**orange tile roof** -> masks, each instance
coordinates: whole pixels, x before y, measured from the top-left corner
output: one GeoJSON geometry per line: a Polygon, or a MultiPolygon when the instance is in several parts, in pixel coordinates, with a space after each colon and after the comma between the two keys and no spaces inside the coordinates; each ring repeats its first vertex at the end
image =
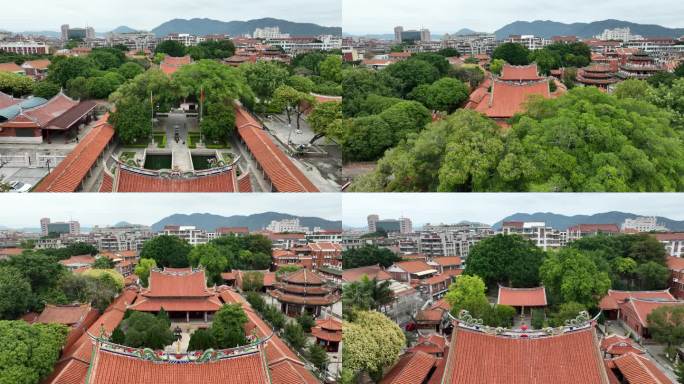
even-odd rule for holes
{"type": "Polygon", "coordinates": [[[615,365],[629,383],[648,384],[674,384],[653,362],[644,356],[633,353],[626,353],[628,354],[612,359],[615,365]]]}
{"type": "MultiPolygon", "coordinates": [[[[60,92],[52,98],[49,101],[34,108],[26,109],[23,113],[27,115],[37,122],[42,127],[47,127],[51,121],[55,120],[68,111],[80,104],[79,102],[68,97],[64,93],[60,92]]],[[[88,106],[92,105],[94,109],[94,102],[85,102],[84,104],[88,106]]]]}
{"type": "Polygon", "coordinates": [[[345,269],[342,275],[344,281],[349,282],[360,281],[363,276],[366,276],[370,279],[376,278],[380,281],[389,280],[391,279],[391,275],[383,270],[378,264],[373,266],[369,266],[361,267],[350,269],[345,269]]]}
{"type": "Polygon", "coordinates": [[[499,79],[509,81],[533,81],[540,80],[541,78],[538,73],[538,69],[536,63],[523,66],[515,66],[507,64],[503,66],[499,79]]]}
{"type": "Polygon", "coordinates": [[[22,65],[23,66],[29,66],[32,68],[42,70],[46,70],[51,63],[50,60],[46,59],[40,59],[38,60],[25,61],[22,65]]]}
{"type": "Polygon", "coordinates": [[[59,263],[66,266],[72,265],[83,264],[91,264],[95,263],[95,257],[94,257],[90,255],[79,255],[75,256],[72,256],[67,259],[61,260],[60,259],[59,263]]]}
{"type": "Polygon", "coordinates": [[[419,336],[418,340],[416,345],[412,347],[407,351],[411,352],[415,352],[420,351],[431,354],[435,355],[444,353],[447,346],[447,341],[445,337],[441,335],[436,334],[432,334],[428,336],[419,336]]]}
{"type": "Polygon", "coordinates": [[[535,338],[516,338],[486,334],[487,333],[465,329],[457,325],[454,330],[443,382],[463,384],[496,383],[517,384],[608,384],[608,379],[601,356],[593,327],[559,335],[535,338]]]}
{"type": "Polygon", "coordinates": [[[243,107],[238,105],[236,108],[236,124],[238,132],[242,139],[273,185],[278,192],[320,192],[315,186],[281,149],[275,144],[257,121],[243,107]]]}
{"type": "Polygon", "coordinates": [[[86,177],[89,171],[96,163],[98,159],[111,140],[114,135],[114,130],[112,126],[107,123],[108,114],[105,114],[90,131],[58,166],[38,184],[34,190],[36,192],[75,192],[86,177]]]}
{"type": "Polygon", "coordinates": [[[110,384],[129,383],[146,384],[169,383],[239,384],[250,383],[258,384],[262,383],[266,384],[270,382],[261,353],[257,352],[207,363],[194,363],[182,364],[160,363],[130,357],[99,349],[94,358],[91,368],[89,384],[110,384]]]}
{"type": "Polygon", "coordinates": [[[630,291],[612,290],[612,289],[608,291],[607,295],[602,298],[599,304],[599,308],[603,310],[616,310],[619,308],[619,304],[625,302],[628,298],[647,299],[657,299],[671,301],[676,299],[670,294],[669,289],[654,291],[630,291]]]}
{"type": "Polygon", "coordinates": [[[92,308],[88,304],[74,305],[55,305],[47,304],[43,311],[36,320],[37,322],[46,323],[58,323],[66,325],[73,325],[82,322],[86,317],[92,308]]]}
{"type": "Polygon", "coordinates": [[[425,262],[417,260],[412,261],[407,261],[397,262],[393,265],[400,268],[409,273],[416,273],[435,269],[429,265],[425,262]]]}
{"type": "Polygon", "coordinates": [[[13,62],[9,62],[11,63],[0,63],[0,72],[9,72],[13,73],[20,72],[24,72],[24,69],[20,66],[13,62]]]}
{"type": "Polygon", "coordinates": [[[244,193],[248,192],[252,192],[252,188],[250,178],[248,173],[245,173],[238,177],[238,191],[244,193]]]}
{"type": "Polygon", "coordinates": [[[408,353],[402,356],[399,360],[383,378],[379,384],[420,384],[424,383],[430,372],[435,365],[437,361],[436,357],[421,351],[413,353],[408,353]]]}
{"type": "Polygon", "coordinates": [[[302,284],[311,285],[320,285],[325,284],[323,280],[319,275],[314,272],[310,271],[306,269],[302,269],[289,273],[282,277],[283,282],[302,284]]]}
{"type": "Polygon", "coordinates": [[[619,227],[615,224],[579,224],[568,228],[569,231],[592,232],[600,232],[619,233],[619,227]]]}
{"type": "Polygon", "coordinates": [[[547,304],[546,292],[544,287],[526,288],[514,288],[499,286],[497,303],[501,305],[507,305],[517,307],[527,307],[546,306],[547,304]]]}
{"type": "Polygon", "coordinates": [[[462,264],[462,260],[460,257],[454,256],[449,256],[447,257],[436,257],[431,260],[442,266],[458,266],[462,264]]]}
{"type": "Polygon", "coordinates": [[[684,270],[684,258],[678,257],[668,257],[667,260],[667,264],[670,270],[676,271],[680,271],[684,270]]]}
{"type": "Polygon", "coordinates": [[[671,233],[658,233],[652,235],[659,241],[683,240],[684,240],[684,232],[673,232],[671,233]]]}
{"type": "Polygon", "coordinates": [[[186,271],[179,271],[166,269],[165,271],[151,270],[149,278],[149,288],[141,292],[140,296],[151,298],[166,298],[170,297],[177,298],[209,297],[213,295],[206,287],[206,279],[204,270],[186,271]]]}
{"type": "Polygon", "coordinates": [[[164,60],[160,64],[160,68],[166,75],[171,75],[179,70],[182,66],[190,64],[192,60],[190,56],[178,57],[173,57],[167,55],[164,60]]]}
{"type": "Polygon", "coordinates": [[[438,284],[444,282],[450,281],[452,280],[452,276],[447,274],[439,274],[423,280],[422,279],[421,284],[430,285],[438,284]]]}
{"type": "Polygon", "coordinates": [[[108,192],[112,192],[113,186],[113,178],[107,172],[103,172],[103,180],[98,191],[103,193],[108,192]]]}
{"type": "Polygon", "coordinates": [[[631,299],[619,305],[622,313],[629,311],[635,314],[636,320],[640,323],[642,327],[647,328],[648,326],[648,315],[655,309],[666,306],[684,306],[684,301],[669,301],[653,300],[631,299]]]}
{"type": "Polygon", "coordinates": [[[484,97],[475,109],[491,118],[509,118],[518,113],[522,112],[525,101],[532,95],[539,95],[545,98],[551,98],[548,82],[544,80],[533,82],[519,83],[521,84],[494,79],[488,97],[484,97]]]}
{"type": "Polygon", "coordinates": [[[17,104],[23,100],[19,99],[15,99],[15,98],[0,91],[0,109],[3,109],[13,105],[17,104]]]}
{"type": "Polygon", "coordinates": [[[12,256],[19,255],[23,253],[24,249],[20,248],[0,248],[0,255],[12,256]]]}
{"type": "Polygon", "coordinates": [[[226,169],[224,172],[203,176],[199,176],[188,178],[168,178],[164,177],[147,175],[119,166],[115,176],[114,186],[117,192],[236,192],[237,188],[235,174],[235,168],[226,169]]]}
{"type": "Polygon", "coordinates": [[[321,320],[316,320],[316,326],[317,326],[323,329],[337,331],[342,331],[342,322],[339,320],[333,317],[328,317],[328,318],[321,320]]]}

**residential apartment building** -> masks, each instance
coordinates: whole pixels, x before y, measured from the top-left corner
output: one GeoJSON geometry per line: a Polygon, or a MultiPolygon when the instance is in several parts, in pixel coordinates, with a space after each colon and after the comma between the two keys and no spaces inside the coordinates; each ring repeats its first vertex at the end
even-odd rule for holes
{"type": "Polygon", "coordinates": [[[17,41],[15,42],[0,42],[0,51],[3,51],[9,53],[24,55],[46,55],[50,53],[49,46],[45,42],[27,41],[17,41]]]}
{"type": "Polygon", "coordinates": [[[179,42],[180,43],[187,47],[199,45],[198,44],[205,41],[205,38],[201,36],[198,36],[186,33],[173,33],[175,34],[170,34],[162,38],[162,41],[170,40],[179,42]]]}
{"type": "Polygon", "coordinates": [[[442,37],[441,44],[441,48],[452,48],[457,50],[462,55],[473,55],[484,54],[491,55],[496,47],[496,38],[494,34],[484,33],[476,33],[478,34],[458,35],[452,35],[446,34],[442,37]]]}
{"type": "Polygon", "coordinates": [[[565,246],[567,242],[567,232],[558,230],[546,225],[544,222],[533,222],[509,221],[502,224],[502,233],[508,235],[519,235],[532,241],[537,246],[544,250],[555,249],[565,246]]]}
{"type": "Polygon", "coordinates": [[[176,236],[186,241],[190,244],[194,246],[195,245],[204,244],[209,241],[206,231],[198,229],[194,226],[188,226],[168,225],[163,228],[163,230],[157,234],[160,235],[167,235],[176,236]]]}
{"type": "Polygon", "coordinates": [[[300,225],[300,222],[298,218],[292,218],[294,219],[273,220],[266,228],[266,230],[277,233],[283,233],[288,232],[295,233],[299,232],[304,233],[309,232],[309,228],[300,225]]]}
{"type": "Polygon", "coordinates": [[[530,50],[536,50],[544,48],[546,46],[551,44],[551,40],[536,36],[532,35],[512,35],[503,41],[506,43],[515,43],[520,44],[524,46],[530,50]]]}
{"type": "Polygon", "coordinates": [[[252,36],[253,38],[258,39],[272,39],[289,38],[291,34],[285,33],[281,33],[279,27],[274,27],[256,28],[252,36]]]}
{"type": "Polygon", "coordinates": [[[665,248],[668,255],[672,257],[683,258],[684,256],[684,232],[673,232],[671,233],[659,233],[653,235],[657,240],[663,244],[665,248]]]}
{"type": "Polygon", "coordinates": [[[577,224],[579,225],[572,226],[567,229],[567,241],[569,242],[575,240],[580,239],[587,236],[591,236],[601,234],[610,235],[615,234],[619,234],[620,230],[616,224],[577,224]]]}
{"type": "Polygon", "coordinates": [[[663,231],[667,231],[667,228],[657,223],[657,218],[653,216],[648,217],[638,217],[631,219],[626,219],[621,226],[621,230],[624,232],[642,232],[663,231]]]}

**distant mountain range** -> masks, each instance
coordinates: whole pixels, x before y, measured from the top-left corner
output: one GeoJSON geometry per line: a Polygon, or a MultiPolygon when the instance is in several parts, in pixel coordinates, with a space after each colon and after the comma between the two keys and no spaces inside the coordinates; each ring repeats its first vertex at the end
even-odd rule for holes
{"type": "Polygon", "coordinates": [[[270,18],[265,18],[246,21],[231,21],[227,22],[205,18],[201,19],[195,18],[193,19],[176,19],[168,21],[153,29],[152,32],[159,37],[167,35],[171,33],[190,33],[198,35],[217,34],[228,34],[232,36],[237,36],[247,34],[252,34],[256,28],[275,27],[279,27],[281,33],[288,33],[293,36],[334,35],[341,35],[342,31],[341,27],[326,27],[311,23],[298,23],[280,19],[270,18]]]}
{"type": "MultiPolygon", "coordinates": [[[[246,34],[252,34],[256,28],[279,27],[281,33],[288,33],[293,36],[342,35],[342,27],[328,27],[310,23],[302,23],[273,18],[264,18],[245,21],[228,21],[228,22],[205,18],[194,18],[192,19],[175,19],[165,22],[150,31],[158,37],[162,37],[172,33],[188,33],[196,35],[221,34],[228,34],[232,36],[238,36],[246,34]]],[[[57,31],[25,31],[16,33],[33,36],[43,36],[57,38],[62,34],[57,31]]],[[[110,32],[119,33],[133,32],[141,30],[126,26],[120,26],[110,32]]],[[[107,33],[97,32],[97,36],[103,36],[107,33]]]]}
{"type": "Polygon", "coordinates": [[[301,225],[311,228],[318,227],[329,230],[341,230],[342,226],[341,221],[332,221],[316,217],[304,217],[288,214],[273,212],[262,213],[249,215],[236,215],[227,217],[223,216],[205,213],[183,214],[176,214],[166,217],[151,225],[152,231],[161,231],[165,225],[189,225],[208,231],[212,231],[220,227],[247,227],[253,231],[265,228],[271,221],[276,220],[299,218],[301,225]]]}
{"type": "MultiPolygon", "coordinates": [[[[574,225],[581,224],[616,224],[619,226],[628,218],[634,218],[642,215],[615,211],[610,212],[600,213],[590,215],[579,215],[569,216],[547,212],[545,213],[540,212],[531,214],[525,213],[517,213],[509,216],[492,225],[496,229],[500,229],[504,221],[546,222],[546,225],[560,230],[564,230],[574,225]]],[[[678,221],[663,217],[657,216],[657,222],[672,231],[684,231],[684,221],[678,221]]]]}
{"type": "Polygon", "coordinates": [[[641,24],[618,20],[610,19],[586,23],[576,23],[568,24],[546,20],[538,20],[530,22],[526,21],[516,21],[505,26],[495,32],[496,39],[504,39],[510,35],[533,35],[548,38],[559,35],[574,35],[579,37],[588,38],[592,37],[601,33],[606,29],[629,27],[632,34],[641,35],[645,37],[668,37],[677,38],[684,35],[684,28],[669,28],[658,25],[648,24],[641,24]]]}

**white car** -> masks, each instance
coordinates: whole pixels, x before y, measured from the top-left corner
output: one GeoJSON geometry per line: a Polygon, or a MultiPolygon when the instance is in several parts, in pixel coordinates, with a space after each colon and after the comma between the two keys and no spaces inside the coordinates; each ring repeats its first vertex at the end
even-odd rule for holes
{"type": "Polygon", "coordinates": [[[25,193],[30,191],[32,187],[32,185],[25,183],[17,181],[13,181],[9,183],[11,188],[10,192],[21,193],[25,193]]]}

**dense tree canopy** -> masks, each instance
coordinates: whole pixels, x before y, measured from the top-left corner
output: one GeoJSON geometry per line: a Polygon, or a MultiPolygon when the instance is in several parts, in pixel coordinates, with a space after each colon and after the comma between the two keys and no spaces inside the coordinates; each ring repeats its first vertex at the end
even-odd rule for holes
{"type": "Polygon", "coordinates": [[[649,314],[647,319],[648,323],[648,328],[651,335],[657,342],[665,343],[669,346],[681,346],[684,341],[684,306],[679,305],[677,306],[663,306],[654,310],[649,314]]]}
{"type": "Polygon", "coordinates": [[[139,278],[142,285],[147,287],[148,283],[148,279],[150,274],[151,269],[156,268],[156,261],[153,259],[141,258],[136,266],[134,271],[135,275],[139,278]]]}
{"type": "Polygon", "coordinates": [[[201,266],[206,270],[207,282],[208,285],[219,285],[223,283],[223,281],[220,274],[225,271],[228,266],[228,260],[225,254],[222,254],[217,247],[210,243],[208,244],[201,244],[193,247],[188,256],[191,266],[196,267],[201,266]]]}
{"type": "Polygon", "coordinates": [[[166,312],[162,310],[157,316],[146,312],[132,311],[121,323],[117,328],[120,332],[115,331],[116,337],[112,336],[113,342],[135,348],[149,348],[157,350],[171,344],[174,340],[174,335],[170,328],[171,323],[166,312]]]}
{"type": "Polygon", "coordinates": [[[174,57],[181,57],[185,55],[187,51],[185,46],[181,43],[177,41],[171,40],[165,40],[156,45],[155,54],[165,54],[174,57]]]}
{"type": "Polygon", "coordinates": [[[25,278],[17,268],[8,266],[0,266],[0,291],[4,293],[0,297],[0,319],[15,319],[27,312],[29,308],[30,300],[32,295],[31,286],[27,278],[25,278]]]}
{"type": "Polygon", "coordinates": [[[260,62],[244,64],[240,66],[247,83],[251,88],[256,96],[263,102],[271,99],[275,90],[286,82],[289,76],[288,70],[283,66],[275,62],[258,61],[260,62]]]}
{"type": "Polygon", "coordinates": [[[358,248],[352,248],[344,250],[342,255],[343,265],[343,269],[348,269],[379,264],[383,267],[388,267],[398,260],[399,262],[401,258],[388,249],[379,247],[372,245],[365,245],[358,248]]]}
{"type": "Polygon", "coordinates": [[[343,322],[343,340],[344,346],[342,354],[345,367],[356,374],[360,372],[368,372],[372,377],[379,378],[382,374],[384,369],[391,366],[398,358],[400,353],[406,344],[406,338],[401,328],[389,318],[379,312],[369,311],[359,311],[355,316],[355,322],[343,322]]]}
{"type": "Polygon", "coordinates": [[[37,97],[41,97],[49,100],[53,97],[58,94],[61,88],[59,84],[49,81],[46,80],[42,81],[36,82],[33,88],[33,96],[37,97]]]}
{"type": "Polygon", "coordinates": [[[343,72],[342,88],[343,104],[342,109],[345,116],[350,117],[358,115],[364,108],[366,100],[369,95],[390,96],[398,96],[394,90],[394,85],[398,86],[397,80],[391,77],[387,71],[376,71],[369,69],[348,69],[343,72]]]}
{"type": "Polygon", "coordinates": [[[562,303],[575,302],[581,304],[586,308],[594,308],[612,285],[608,273],[600,271],[591,257],[573,248],[564,248],[559,251],[551,253],[546,257],[539,271],[540,277],[546,289],[549,300],[552,305],[557,305],[562,303]]]}
{"type": "Polygon", "coordinates": [[[34,85],[33,81],[29,77],[22,75],[9,72],[0,72],[0,92],[18,97],[24,96],[32,93],[34,85]]]}
{"type": "Polygon", "coordinates": [[[61,349],[66,339],[68,328],[61,324],[44,324],[38,323],[31,325],[22,320],[14,321],[8,321],[0,320],[0,364],[0,384],[37,384],[52,372],[53,368],[59,357],[61,349]]]}
{"type": "Polygon", "coordinates": [[[270,268],[271,264],[271,241],[265,236],[258,234],[252,234],[244,236],[234,236],[230,235],[222,236],[212,240],[210,243],[218,249],[220,253],[226,257],[228,261],[227,269],[254,270],[265,270],[270,268]]]}
{"type": "Polygon", "coordinates": [[[470,91],[467,85],[460,81],[452,78],[445,77],[429,85],[424,84],[417,87],[408,96],[420,102],[431,110],[444,111],[451,113],[459,107],[468,99],[470,91]]]}
{"type": "Polygon", "coordinates": [[[176,236],[168,235],[160,235],[146,241],[140,253],[140,259],[154,259],[158,267],[165,267],[180,268],[190,266],[188,256],[192,248],[186,241],[176,236]]]}
{"type": "Polygon", "coordinates": [[[520,236],[498,234],[498,235],[484,239],[470,249],[465,273],[469,275],[476,275],[482,278],[488,286],[494,287],[499,284],[511,287],[535,287],[539,285],[539,269],[544,258],[544,252],[532,242],[520,236]]]}
{"type": "Polygon", "coordinates": [[[492,55],[493,60],[499,59],[503,60],[508,63],[514,65],[525,65],[529,64],[529,60],[530,52],[527,48],[520,44],[516,43],[505,43],[498,46],[494,51],[492,55]]]}
{"type": "Polygon", "coordinates": [[[119,99],[116,103],[116,109],[110,113],[109,121],[115,129],[119,138],[126,144],[133,144],[144,141],[152,133],[151,109],[151,105],[133,97],[119,99]]]}
{"type": "Polygon", "coordinates": [[[213,40],[205,41],[187,49],[187,53],[191,56],[193,60],[212,59],[223,59],[234,55],[235,51],[234,43],[229,38],[224,40],[213,40]]]}
{"type": "Polygon", "coordinates": [[[669,113],[646,102],[629,97],[621,98],[605,94],[592,87],[572,89],[562,97],[549,100],[535,98],[528,102],[527,112],[513,119],[513,126],[506,135],[498,134],[498,127],[489,120],[471,111],[458,111],[442,121],[428,125],[418,136],[389,151],[379,163],[375,172],[359,180],[353,188],[358,191],[496,191],[671,191],[684,189],[684,148],[681,137],[672,127],[669,113]]]}
{"type": "Polygon", "coordinates": [[[384,306],[389,304],[393,301],[394,297],[389,281],[379,281],[375,278],[369,280],[368,276],[363,276],[361,280],[346,284],[343,288],[343,313],[347,319],[352,319],[356,310],[379,310],[384,306]]]}
{"type": "Polygon", "coordinates": [[[84,57],[62,57],[53,59],[48,68],[48,80],[59,84],[63,87],[66,87],[69,80],[79,77],[87,78],[94,74],[97,68],[96,67],[92,60],[84,57]]]}
{"type": "MultiPolygon", "coordinates": [[[[431,84],[440,78],[440,70],[429,61],[418,59],[409,59],[394,63],[388,66],[383,72],[387,72],[391,76],[397,80],[398,86],[396,89],[400,95],[405,96],[409,94],[416,86],[423,84],[431,84]]],[[[443,60],[447,60],[440,56],[439,56],[443,60]]]]}
{"type": "Polygon", "coordinates": [[[217,347],[222,349],[240,346],[247,344],[244,326],[248,319],[242,308],[241,304],[226,304],[221,307],[214,317],[211,328],[211,332],[217,343],[217,347]]]}

